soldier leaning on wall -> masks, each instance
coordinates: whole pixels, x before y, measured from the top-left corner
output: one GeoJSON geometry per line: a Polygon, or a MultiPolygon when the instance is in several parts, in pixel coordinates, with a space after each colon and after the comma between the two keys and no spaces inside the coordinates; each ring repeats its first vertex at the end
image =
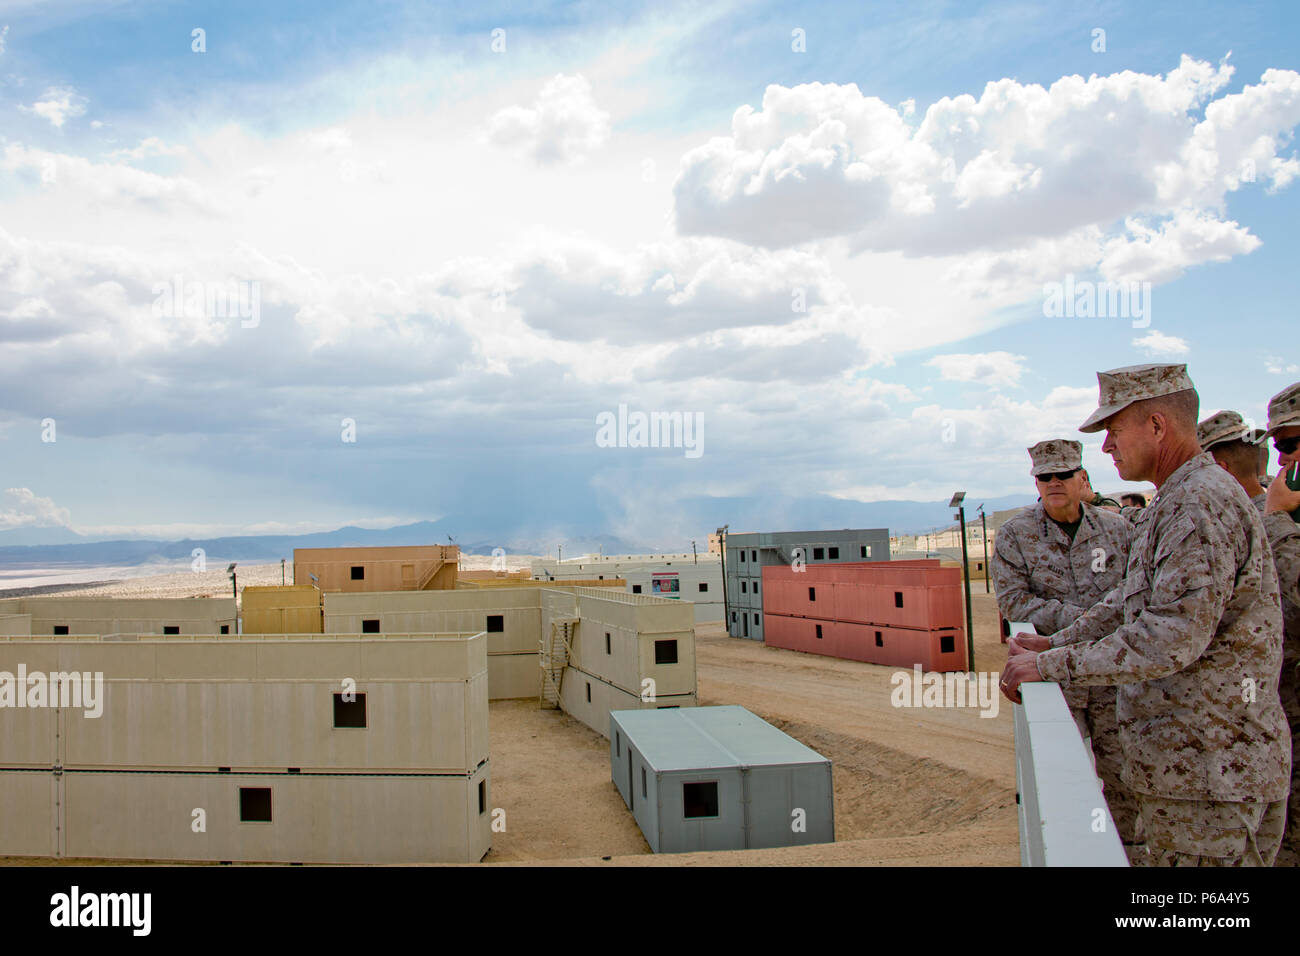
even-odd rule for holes
{"type": "Polygon", "coordinates": [[[1290,733],[1278,692],[1283,636],[1278,586],[1261,517],[1243,490],[1195,440],[1199,399],[1184,365],[1143,365],[1098,373],[1100,406],[1079,429],[1086,433],[1107,429],[1103,450],[1112,455],[1121,479],[1154,482],[1158,493],[1136,525],[1123,585],[1051,638],[1012,637],[1003,678],[1004,693],[1018,703],[1021,682],[1051,680],[1065,687],[1117,683],[1120,732],[1125,757],[1124,782],[1136,793],[1143,854],[1135,862],[1151,865],[1273,865],[1282,841],[1290,782],[1290,733]]]}
{"type": "MultiPolygon", "coordinates": [[[[1065,627],[1120,583],[1127,562],[1131,524],[1111,511],[1092,507],[1081,463],[1081,442],[1065,439],[1042,441],[1030,448],[1031,473],[1041,500],[1008,520],[998,531],[989,570],[1003,620],[1032,622],[1041,635],[1050,635],[1065,627]]],[[[1116,713],[1116,689],[1110,686],[1068,688],[1063,693],[1083,739],[1089,740],[1109,807],[1122,841],[1132,850],[1137,818],[1137,802],[1122,782],[1123,759],[1116,713]]]]}

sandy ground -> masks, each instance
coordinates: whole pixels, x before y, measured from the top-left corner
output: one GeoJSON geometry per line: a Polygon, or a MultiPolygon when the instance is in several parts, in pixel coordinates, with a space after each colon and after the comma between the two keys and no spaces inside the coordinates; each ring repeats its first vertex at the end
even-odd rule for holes
{"type": "MultiPolygon", "coordinates": [[[[995,717],[982,717],[976,708],[895,708],[891,703],[893,668],[804,654],[726,637],[721,622],[695,628],[699,704],[741,704],[833,761],[837,843],[786,849],[653,855],[610,779],[608,740],[561,712],[540,709],[535,701],[500,701],[490,704],[492,783],[490,805],[506,810],[506,830],[495,834],[486,864],[645,865],[1019,865],[1011,708],[1003,698],[995,717]]],[[[997,635],[995,600],[979,586],[973,595],[977,670],[999,671],[1006,655],[997,635]]],[[[43,864],[49,860],[9,858],[2,864],[43,864]]]]}

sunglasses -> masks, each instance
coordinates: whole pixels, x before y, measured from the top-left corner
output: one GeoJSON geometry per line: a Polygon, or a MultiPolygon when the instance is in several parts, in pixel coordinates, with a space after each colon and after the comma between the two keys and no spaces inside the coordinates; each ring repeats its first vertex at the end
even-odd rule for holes
{"type": "Polygon", "coordinates": [[[1069,470],[1069,471],[1045,473],[1035,476],[1037,481],[1046,484],[1055,479],[1065,482],[1069,480],[1078,473],[1079,469],[1069,470]]]}
{"type": "Polygon", "coordinates": [[[1280,453],[1286,455],[1294,453],[1300,446],[1300,435],[1285,439],[1274,439],[1274,448],[1280,453]]]}

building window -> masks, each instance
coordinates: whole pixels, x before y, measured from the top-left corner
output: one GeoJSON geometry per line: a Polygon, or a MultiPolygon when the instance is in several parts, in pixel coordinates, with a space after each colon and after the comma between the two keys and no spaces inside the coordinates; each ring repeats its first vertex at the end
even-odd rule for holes
{"type": "Polygon", "coordinates": [[[708,582],[700,582],[698,586],[698,590],[702,593],[708,591],[708,582]]]}
{"type": "Polygon", "coordinates": [[[380,633],[380,619],[363,619],[362,624],[362,633],[380,633]]]}
{"type": "Polygon", "coordinates": [[[860,556],[864,558],[867,557],[868,550],[866,546],[861,546],[860,551],[860,556]]]}
{"type": "Polygon", "coordinates": [[[760,617],[758,613],[754,613],[753,618],[756,625],[760,623],[760,617]]]}
{"type": "Polygon", "coordinates": [[[586,682],[586,699],[587,703],[591,703],[592,699],[591,694],[591,686],[590,682],[586,682]]]}
{"type": "Polygon", "coordinates": [[[69,626],[65,625],[53,625],[53,635],[56,636],[69,635],[69,626]]]}
{"type": "Polygon", "coordinates": [[[683,809],[685,818],[716,818],[718,814],[718,782],[683,783],[683,809]]]}
{"type": "Polygon", "coordinates": [[[737,619],[737,612],[732,611],[734,612],[731,612],[731,617],[732,623],[735,623],[737,619]]]}
{"type": "Polygon", "coordinates": [[[747,593],[747,582],[743,580],[741,582],[741,593],[747,593]]]}
{"type": "Polygon", "coordinates": [[[478,784],[478,796],[479,814],[481,815],[486,812],[487,801],[486,786],[486,780],[481,780],[478,784]]]}
{"type": "Polygon", "coordinates": [[[815,587],[808,587],[808,599],[811,603],[816,601],[815,587]]]}
{"type": "Polygon", "coordinates": [[[757,563],[758,558],[757,557],[757,551],[752,549],[751,556],[752,562],[757,563]]]}
{"type": "Polygon", "coordinates": [[[674,664],[678,662],[678,649],[676,639],[670,640],[655,640],[655,664],[674,664]]]}
{"type": "Polygon", "coordinates": [[[641,769],[641,778],[643,797],[648,799],[648,790],[646,769],[643,765],[641,769]]]}
{"type": "Polygon", "coordinates": [[[637,594],[642,594],[642,586],[639,584],[633,584],[632,587],[632,593],[637,594]]]}
{"type": "Polygon", "coordinates": [[[875,633],[875,646],[879,647],[883,647],[883,639],[881,631],[877,630],[875,633]]]}
{"type": "Polygon", "coordinates": [[[610,632],[605,632],[605,639],[606,651],[607,655],[612,654],[611,643],[611,636],[610,632]]]}
{"type": "Polygon", "coordinates": [[[829,559],[833,560],[837,560],[839,557],[839,547],[830,547],[828,550],[829,559]]]}
{"type": "Polygon", "coordinates": [[[350,579],[355,581],[358,580],[364,580],[364,566],[351,566],[350,571],[350,579]]]}
{"type": "Polygon", "coordinates": [[[753,593],[758,594],[759,592],[759,583],[756,579],[753,583],[753,593]]]}
{"type": "Polygon", "coordinates": [[[746,563],[746,552],[742,549],[739,553],[739,559],[741,563],[746,563]]]}
{"type": "Polygon", "coordinates": [[[180,630],[179,626],[164,626],[163,631],[163,635],[180,635],[180,630]]]}
{"type": "Polygon", "coordinates": [[[817,623],[816,628],[816,639],[822,639],[823,637],[822,625],[817,623]]]}
{"type": "Polygon", "coordinates": [[[813,560],[824,560],[824,548],[818,547],[813,548],[813,560]]]}
{"type": "Polygon", "coordinates": [[[220,626],[220,634],[229,634],[229,624],[224,624],[220,626]]]}
{"type": "Polygon", "coordinates": [[[953,653],[955,648],[954,634],[942,634],[940,637],[940,647],[941,653],[953,653]]]}
{"type": "Polygon", "coordinates": [[[504,632],[504,615],[488,615],[486,618],[486,631],[490,633],[499,633],[504,632]]]}
{"type": "Polygon", "coordinates": [[[873,545],[866,545],[864,552],[864,556],[869,558],[873,556],[873,545]]]}
{"type": "Polygon", "coordinates": [[[621,735],[616,731],[616,756],[621,756],[621,735]]]}
{"type": "Polygon", "coordinates": [[[894,592],[895,608],[903,608],[903,592],[894,592]]]}
{"type": "Polygon", "coordinates": [[[347,701],[344,694],[340,693],[333,694],[334,728],[367,728],[366,693],[346,694],[356,699],[347,701]]]}
{"type": "Polygon", "coordinates": [[[252,787],[239,787],[240,805],[240,822],[272,822],[272,793],[271,788],[252,787]]]}

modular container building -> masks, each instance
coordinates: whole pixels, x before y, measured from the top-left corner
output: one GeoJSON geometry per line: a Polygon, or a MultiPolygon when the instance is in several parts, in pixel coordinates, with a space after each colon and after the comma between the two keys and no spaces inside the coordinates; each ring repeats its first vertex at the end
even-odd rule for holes
{"type": "Polygon", "coordinates": [[[807,568],[849,563],[890,561],[890,538],[888,529],[847,529],[836,531],[829,530],[764,533],[734,533],[725,535],[726,618],[729,636],[764,640],[764,599],[762,581],[764,569],[771,566],[781,567],[802,566],[807,568]]]}
{"type": "Polygon", "coordinates": [[[0,638],[0,671],[43,675],[46,699],[4,709],[5,729],[0,740],[0,854],[124,859],[344,863],[476,862],[490,849],[486,636],[480,633],[431,635],[255,635],[212,637],[133,635],[0,638]]]}
{"type": "Polygon", "coordinates": [[[801,571],[779,567],[764,568],[766,643],[771,646],[886,665],[910,667],[919,663],[926,671],[959,671],[967,669],[962,579],[960,569],[941,567],[938,560],[906,562],[845,564],[838,566],[810,566],[801,571]]]}
{"type": "Polygon", "coordinates": [[[235,630],[236,604],[234,598],[122,598],[42,596],[0,599],[0,634],[27,634],[48,636],[119,633],[202,635],[230,634],[235,630]],[[18,620],[22,617],[30,618],[26,626],[18,620]]]}
{"type": "Polygon", "coordinates": [[[561,583],[621,578],[628,593],[673,599],[692,603],[695,623],[722,621],[724,608],[721,563],[718,555],[694,554],[612,556],[593,557],[559,563],[548,558],[532,562],[532,575],[537,581],[561,583]]]}
{"type": "Polygon", "coordinates": [[[316,586],[248,586],[241,591],[242,611],[242,632],[250,634],[277,633],[323,633],[323,593],[316,586]]]}
{"type": "Polygon", "coordinates": [[[294,584],[300,586],[315,585],[325,592],[350,592],[451,590],[456,588],[459,560],[458,546],[426,546],[303,548],[294,550],[294,584]]]}
{"type": "Polygon", "coordinates": [[[611,778],[654,852],[681,852],[784,847],[834,841],[834,812],[831,762],[739,705],[671,710],[619,710],[610,713],[611,778]]]}

